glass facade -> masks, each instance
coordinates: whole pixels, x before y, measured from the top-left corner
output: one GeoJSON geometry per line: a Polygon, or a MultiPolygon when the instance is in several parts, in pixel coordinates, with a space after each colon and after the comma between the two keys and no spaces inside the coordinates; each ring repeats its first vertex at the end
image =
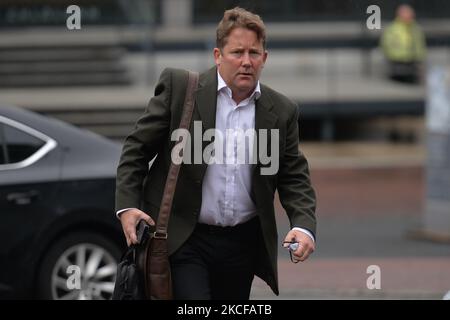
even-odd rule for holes
{"type": "Polygon", "coordinates": [[[7,27],[36,26],[48,26],[65,25],[66,20],[71,14],[66,12],[68,6],[73,5],[78,5],[81,10],[81,20],[83,25],[116,25],[145,22],[149,17],[156,23],[160,23],[161,0],[135,0],[131,1],[123,0],[39,0],[2,0],[0,3],[0,27],[7,27]]]}
{"type": "MultiPolygon", "coordinates": [[[[359,21],[367,17],[366,8],[373,4],[380,6],[382,19],[389,20],[394,17],[395,7],[404,2],[410,3],[416,10],[418,18],[450,18],[450,1],[442,0],[334,0],[259,0],[190,0],[192,4],[192,15],[194,24],[215,23],[221,19],[224,10],[239,6],[260,14],[268,22],[332,21],[359,21]]],[[[1,0],[0,5],[0,27],[28,26],[45,25],[53,26],[60,25],[65,22],[68,16],[66,10],[69,5],[76,4],[82,9],[82,23],[89,25],[114,25],[140,23],[148,23],[149,18],[156,24],[161,24],[162,8],[162,0],[1,0]]]]}
{"type": "Polygon", "coordinates": [[[266,22],[324,21],[359,21],[367,17],[366,8],[370,5],[376,5],[380,6],[382,19],[391,19],[394,17],[395,9],[399,4],[407,2],[413,6],[416,10],[418,18],[446,18],[450,17],[450,2],[443,0],[412,0],[408,1],[400,0],[338,0],[334,1],[326,0],[279,0],[275,1],[271,0],[254,1],[224,0],[212,0],[208,1],[200,0],[193,0],[194,6],[194,23],[215,23],[221,19],[224,10],[239,6],[247,9],[261,15],[266,22]]]}

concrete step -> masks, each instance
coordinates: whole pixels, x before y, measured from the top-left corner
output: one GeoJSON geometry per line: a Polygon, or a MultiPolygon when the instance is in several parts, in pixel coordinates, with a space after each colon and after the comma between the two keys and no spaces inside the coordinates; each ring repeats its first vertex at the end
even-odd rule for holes
{"type": "Polygon", "coordinates": [[[45,74],[68,73],[77,73],[118,72],[118,73],[127,71],[124,65],[121,64],[116,61],[94,60],[88,61],[49,61],[17,62],[0,62],[0,75],[8,75],[45,74]]]}
{"type": "Polygon", "coordinates": [[[0,77],[0,88],[19,87],[39,87],[52,86],[56,87],[67,86],[83,86],[92,85],[98,86],[121,85],[128,85],[131,83],[131,79],[127,75],[122,72],[101,72],[103,73],[83,74],[77,74],[65,73],[41,75],[42,74],[10,75],[0,77]]]}
{"type": "Polygon", "coordinates": [[[39,111],[44,115],[56,118],[63,121],[70,123],[76,126],[96,133],[116,141],[118,142],[122,142],[125,136],[129,134],[133,128],[136,121],[142,114],[144,110],[143,108],[111,109],[99,109],[83,110],[72,110],[68,111],[56,110],[39,111]]]}
{"type": "Polygon", "coordinates": [[[65,45],[38,46],[34,47],[19,45],[3,47],[0,51],[0,88],[25,87],[93,86],[118,85],[126,85],[132,82],[128,74],[128,70],[122,62],[125,52],[123,48],[118,45],[75,45],[71,46],[65,45]]]}
{"type": "Polygon", "coordinates": [[[88,110],[84,111],[80,110],[70,111],[48,111],[44,113],[47,115],[78,126],[97,126],[128,125],[128,126],[136,121],[143,112],[143,108],[136,108],[134,109],[129,109],[119,110],[115,109],[105,110],[106,109],[98,110],[88,110]]]}
{"type": "Polygon", "coordinates": [[[80,127],[114,140],[121,140],[129,134],[132,130],[134,126],[134,122],[131,122],[127,124],[121,124],[99,125],[92,125],[86,124],[80,125],[80,127]]]}
{"type": "Polygon", "coordinates": [[[3,48],[0,52],[0,62],[4,63],[27,62],[56,61],[89,61],[93,60],[114,61],[121,58],[124,53],[124,49],[117,47],[102,47],[98,48],[94,47],[79,47],[76,46],[72,47],[64,47],[60,48],[56,47],[48,48],[39,47],[33,48],[9,48],[7,49],[3,48]]]}

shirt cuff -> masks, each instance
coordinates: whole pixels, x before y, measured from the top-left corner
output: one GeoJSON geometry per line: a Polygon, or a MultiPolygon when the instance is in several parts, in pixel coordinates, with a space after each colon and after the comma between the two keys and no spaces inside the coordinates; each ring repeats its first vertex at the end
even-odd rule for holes
{"type": "Polygon", "coordinates": [[[302,232],[306,234],[312,239],[313,243],[315,243],[315,241],[314,237],[310,231],[306,229],[298,227],[293,227],[292,230],[296,230],[302,232]]]}
{"type": "Polygon", "coordinates": [[[124,208],[126,209],[122,209],[116,212],[116,216],[119,220],[120,218],[120,214],[126,211],[132,209],[136,209],[134,208],[124,208]]]}

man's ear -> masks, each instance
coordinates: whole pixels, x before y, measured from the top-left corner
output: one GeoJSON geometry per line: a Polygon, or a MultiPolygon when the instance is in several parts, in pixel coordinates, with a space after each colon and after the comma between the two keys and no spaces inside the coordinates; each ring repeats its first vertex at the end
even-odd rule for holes
{"type": "Polygon", "coordinates": [[[263,57],[263,62],[265,65],[268,55],[268,51],[266,50],[264,50],[263,57]]]}
{"type": "Polygon", "coordinates": [[[214,47],[213,52],[215,63],[218,67],[219,66],[221,62],[221,58],[222,58],[221,52],[219,48],[215,48],[214,47]]]}

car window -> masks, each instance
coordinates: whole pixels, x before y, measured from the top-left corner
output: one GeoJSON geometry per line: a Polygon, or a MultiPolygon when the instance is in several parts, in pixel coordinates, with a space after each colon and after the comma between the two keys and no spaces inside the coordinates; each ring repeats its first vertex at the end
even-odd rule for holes
{"type": "Polygon", "coordinates": [[[6,158],[8,163],[14,163],[22,161],[26,159],[32,155],[40,149],[45,143],[44,141],[27,133],[15,128],[8,125],[3,125],[3,137],[6,144],[6,158]]]}

